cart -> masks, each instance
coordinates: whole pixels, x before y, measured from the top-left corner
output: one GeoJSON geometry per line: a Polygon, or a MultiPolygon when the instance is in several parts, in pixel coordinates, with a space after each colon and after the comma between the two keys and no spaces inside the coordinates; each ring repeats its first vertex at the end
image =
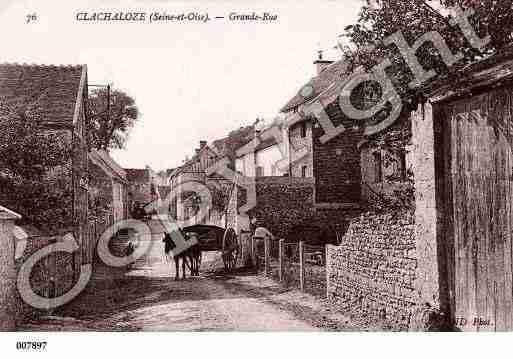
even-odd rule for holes
{"type": "Polygon", "coordinates": [[[183,232],[188,235],[196,234],[201,251],[220,251],[222,254],[222,258],[225,269],[228,272],[232,272],[236,267],[240,252],[240,246],[237,235],[234,229],[230,227],[226,229],[218,226],[206,225],[200,224],[182,228],[183,232]]]}

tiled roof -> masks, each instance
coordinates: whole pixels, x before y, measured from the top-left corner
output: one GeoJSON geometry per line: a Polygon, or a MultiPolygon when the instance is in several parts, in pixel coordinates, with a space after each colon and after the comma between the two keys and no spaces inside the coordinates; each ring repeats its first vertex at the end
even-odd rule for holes
{"type": "MultiPolygon", "coordinates": [[[[228,136],[224,138],[215,140],[210,144],[201,149],[200,153],[201,154],[208,150],[213,156],[219,160],[228,157],[232,162],[236,157],[236,150],[242,147],[253,140],[255,132],[254,126],[246,126],[230,132],[228,136]]],[[[170,176],[171,179],[182,172],[187,170],[197,162],[200,155],[198,154],[184,164],[173,171],[170,176]]]]}
{"type": "Polygon", "coordinates": [[[149,170],[147,169],[123,169],[126,173],[127,180],[130,182],[148,182],[150,181],[150,177],[149,170]]]}
{"type": "Polygon", "coordinates": [[[344,78],[349,64],[345,60],[341,60],[330,65],[317,76],[313,78],[306,84],[299,91],[281,110],[281,112],[287,112],[300,105],[318,96],[332,85],[336,81],[344,78]],[[310,86],[313,91],[308,97],[304,97],[301,92],[306,86],[310,86]]]}
{"type": "Polygon", "coordinates": [[[128,180],[127,179],[127,174],[123,168],[104,150],[93,150],[89,153],[90,157],[93,161],[99,162],[98,164],[103,170],[108,172],[108,176],[109,175],[113,177],[115,176],[124,181],[128,180]]]}
{"type": "Polygon", "coordinates": [[[40,111],[46,124],[53,124],[64,125],[73,123],[79,91],[83,85],[82,77],[85,72],[86,67],[82,65],[76,66],[60,66],[5,64],[0,64],[0,101],[13,102],[26,105],[36,105],[40,111]]]}
{"type": "Polygon", "coordinates": [[[260,151],[268,148],[277,144],[279,143],[275,137],[271,137],[264,140],[260,141],[258,145],[255,149],[255,151],[260,151]]]}
{"type": "Polygon", "coordinates": [[[222,157],[226,156],[232,160],[236,158],[236,150],[242,147],[253,140],[255,135],[255,126],[245,126],[247,127],[242,127],[229,133],[229,134],[226,138],[214,141],[212,145],[219,153],[222,157]]]}

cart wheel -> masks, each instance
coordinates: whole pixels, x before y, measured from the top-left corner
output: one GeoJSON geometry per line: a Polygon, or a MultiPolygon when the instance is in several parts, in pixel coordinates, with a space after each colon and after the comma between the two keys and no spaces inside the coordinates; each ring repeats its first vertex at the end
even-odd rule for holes
{"type": "Polygon", "coordinates": [[[235,268],[237,263],[239,252],[239,248],[238,239],[235,230],[232,228],[228,228],[225,232],[223,238],[222,253],[222,257],[225,269],[228,272],[232,272],[235,268]]]}

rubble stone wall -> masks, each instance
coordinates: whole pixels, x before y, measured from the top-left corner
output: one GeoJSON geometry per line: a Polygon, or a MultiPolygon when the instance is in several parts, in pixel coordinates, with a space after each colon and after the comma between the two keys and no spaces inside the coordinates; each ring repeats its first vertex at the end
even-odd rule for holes
{"type": "Polygon", "coordinates": [[[363,214],[352,221],[347,232],[339,246],[330,246],[328,250],[327,266],[328,276],[327,294],[330,301],[340,307],[343,311],[369,323],[401,330],[408,329],[411,317],[415,310],[418,300],[415,288],[417,261],[414,220],[412,216],[408,214],[394,215],[390,214],[363,214]]]}

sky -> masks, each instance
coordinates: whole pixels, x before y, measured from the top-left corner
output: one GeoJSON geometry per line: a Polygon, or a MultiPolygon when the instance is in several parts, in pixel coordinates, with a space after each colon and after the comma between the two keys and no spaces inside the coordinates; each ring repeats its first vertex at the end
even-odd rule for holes
{"type": "Polygon", "coordinates": [[[257,117],[271,118],[277,115],[280,109],[315,73],[314,61],[320,48],[324,51],[324,59],[340,59],[340,53],[333,48],[345,26],[356,20],[362,0],[230,1],[209,1],[138,0],[130,1],[102,0],[80,1],[0,0],[0,28],[3,34],[0,62],[48,64],[87,64],[89,84],[113,84],[114,88],[124,91],[134,98],[140,111],[140,117],[130,136],[126,149],[112,152],[113,157],[125,168],[142,168],[149,164],[155,171],[180,166],[187,155],[191,156],[201,140],[212,141],[226,136],[230,131],[253,123],[257,117]],[[208,13],[210,17],[227,16],[231,12],[247,14],[264,11],[278,15],[278,21],[269,23],[232,22],[225,20],[213,20],[207,23],[80,23],[75,20],[76,12],[133,11],[180,13],[208,13]],[[35,13],[38,21],[26,24],[26,15],[35,13]]]}

